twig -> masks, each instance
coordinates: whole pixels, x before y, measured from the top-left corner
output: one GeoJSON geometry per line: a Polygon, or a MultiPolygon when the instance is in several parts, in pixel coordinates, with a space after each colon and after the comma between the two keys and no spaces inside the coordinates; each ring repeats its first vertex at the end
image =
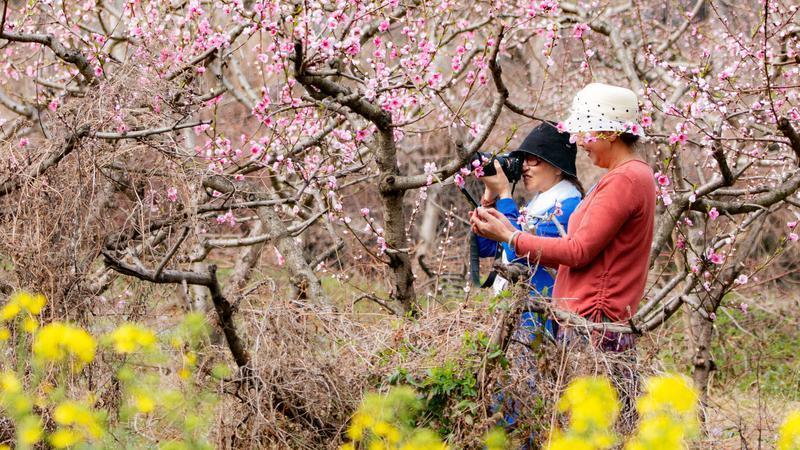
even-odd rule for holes
{"type": "Polygon", "coordinates": [[[172,247],[156,269],[153,277],[158,278],[158,277],[167,263],[172,258],[188,235],[189,230],[189,226],[184,226],[181,236],[179,238],[172,247]]]}

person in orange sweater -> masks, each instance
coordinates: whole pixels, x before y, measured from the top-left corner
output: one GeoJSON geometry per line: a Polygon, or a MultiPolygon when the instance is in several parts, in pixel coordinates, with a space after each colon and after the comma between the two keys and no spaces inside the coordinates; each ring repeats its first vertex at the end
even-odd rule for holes
{"type": "MultiPolygon", "coordinates": [[[[635,145],[642,133],[638,119],[638,100],[636,94],[628,89],[593,82],[580,91],[574,99],[570,115],[563,125],[565,130],[577,136],[578,146],[586,151],[594,165],[609,170],[590,191],[569,219],[566,238],[547,238],[521,232],[512,226],[504,216],[494,209],[480,208],[471,213],[471,224],[474,233],[501,242],[507,242],[519,256],[526,256],[530,262],[558,268],[553,297],[557,305],[595,322],[625,322],[636,312],[645,287],[650,249],[653,236],[656,189],[653,171],[635,152],[635,145]]],[[[601,333],[595,344],[606,351],[623,351],[633,346],[632,335],[601,333]]]]}

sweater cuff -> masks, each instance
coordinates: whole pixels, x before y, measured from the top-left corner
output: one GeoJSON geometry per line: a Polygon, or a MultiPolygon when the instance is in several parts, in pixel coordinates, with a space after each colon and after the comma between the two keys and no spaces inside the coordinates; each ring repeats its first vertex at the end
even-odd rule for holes
{"type": "Polygon", "coordinates": [[[528,253],[532,254],[540,252],[540,246],[538,241],[543,238],[538,237],[528,233],[522,233],[516,237],[513,243],[513,249],[518,257],[526,257],[528,253]]]}

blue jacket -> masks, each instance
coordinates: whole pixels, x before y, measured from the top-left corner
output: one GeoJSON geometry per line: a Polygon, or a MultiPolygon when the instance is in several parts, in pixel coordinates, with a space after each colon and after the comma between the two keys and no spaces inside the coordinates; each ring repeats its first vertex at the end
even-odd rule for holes
{"type": "MultiPolygon", "coordinates": [[[[554,282],[553,277],[540,265],[533,274],[531,281],[532,292],[546,296],[552,295],[554,282]]],[[[551,220],[535,218],[528,221],[529,231],[537,236],[548,237],[561,237],[557,227],[551,220]]],[[[510,198],[502,198],[497,200],[495,208],[506,216],[516,228],[522,230],[521,226],[517,222],[519,215],[519,210],[514,200],[510,198]]],[[[554,216],[566,232],[569,218],[572,213],[580,202],[580,197],[572,197],[561,202],[561,215],[554,216]]],[[[498,243],[490,239],[477,236],[480,257],[495,257],[498,243]]],[[[528,264],[527,260],[517,256],[507,243],[501,243],[502,248],[508,260],[514,262],[528,264]]],[[[555,211],[555,206],[547,211],[546,216],[551,216],[555,211]]]]}

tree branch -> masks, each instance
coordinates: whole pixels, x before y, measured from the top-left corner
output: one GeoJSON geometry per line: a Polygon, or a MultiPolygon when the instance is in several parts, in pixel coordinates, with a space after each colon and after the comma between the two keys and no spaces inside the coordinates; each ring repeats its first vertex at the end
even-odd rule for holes
{"type": "Polygon", "coordinates": [[[81,140],[89,134],[89,126],[84,126],[76,132],[70,135],[67,139],[64,146],[50,155],[27,173],[19,180],[12,179],[0,184],[0,197],[7,195],[19,189],[26,180],[32,180],[40,176],[51,167],[58,164],[61,160],[73,151],[79,144],[81,140]]]}
{"type": "Polygon", "coordinates": [[[94,83],[96,79],[90,63],[79,51],[72,49],[68,49],[52,35],[30,34],[26,34],[10,32],[0,32],[0,38],[15,42],[30,43],[37,43],[46,46],[52,50],[58,58],[75,66],[85,79],[88,84],[94,83]]]}
{"type": "Polygon", "coordinates": [[[788,138],[791,146],[797,158],[797,163],[800,167],[800,137],[797,132],[786,117],[783,117],[779,119],[777,124],[778,130],[788,138]]]}

